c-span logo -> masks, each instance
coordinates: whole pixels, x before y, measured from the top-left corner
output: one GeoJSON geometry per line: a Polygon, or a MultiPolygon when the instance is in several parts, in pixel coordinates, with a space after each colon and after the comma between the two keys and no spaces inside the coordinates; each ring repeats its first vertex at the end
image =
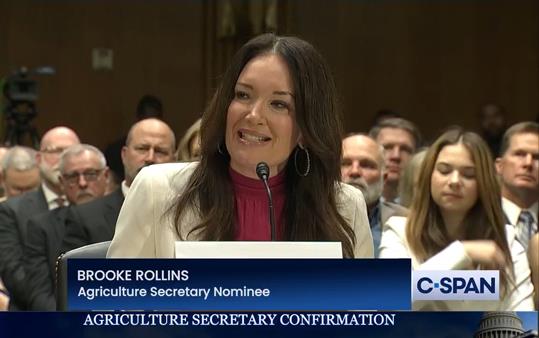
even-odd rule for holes
{"type": "Polygon", "coordinates": [[[412,283],[413,295],[412,299],[414,300],[499,300],[499,270],[431,270],[427,271],[423,270],[415,270],[413,273],[413,279],[412,283]]]}

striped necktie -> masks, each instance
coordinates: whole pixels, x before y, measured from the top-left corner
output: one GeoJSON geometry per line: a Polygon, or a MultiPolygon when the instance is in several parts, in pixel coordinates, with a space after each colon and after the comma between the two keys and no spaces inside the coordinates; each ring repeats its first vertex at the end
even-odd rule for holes
{"type": "Polygon", "coordinates": [[[523,210],[520,214],[518,219],[517,226],[517,237],[521,244],[527,249],[529,240],[530,240],[533,234],[537,233],[538,229],[537,224],[534,220],[533,216],[528,210],[523,210]]]}

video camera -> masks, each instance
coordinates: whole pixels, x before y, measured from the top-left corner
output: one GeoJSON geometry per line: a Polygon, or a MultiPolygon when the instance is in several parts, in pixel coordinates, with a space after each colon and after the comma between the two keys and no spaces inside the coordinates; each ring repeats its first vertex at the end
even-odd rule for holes
{"type": "Polygon", "coordinates": [[[55,72],[52,67],[39,67],[30,71],[25,67],[21,67],[8,77],[7,76],[3,90],[5,98],[12,104],[23,103],[30,103],[32,104],[36,102],[38,98],[38,87],[37,82],[29,77],[29,75],[53,75],[55,72]]]}
{"type": "Polygon", "coordinates": [[[5,78],[5,82],[2,90],[4,97],[4,116],[6,120],[6,133],[4,143],[11,145],[17,144],[21,144],[24,134],[29,134],[32,142],[34,146],[38,145],[38,136],[35,127],[30,125],[30,121],[37,116],[36,102],[38,98],[38,86],[37,81],[33,80],[29,75],[51,75],[55,73],[53,67],[38,67],[30,71],[25,67],[21,67],[5,78]]]}
{"type": "Polygon", "coordinates": [[[9,102],[13,103],[18,102],[22,102],[33,103],[37,100],[38,96],[37,87],[37,82],[29,78],[27,69],[23,67],[12,75],[7,78],[4,87],[4,95],[9,102]]]}

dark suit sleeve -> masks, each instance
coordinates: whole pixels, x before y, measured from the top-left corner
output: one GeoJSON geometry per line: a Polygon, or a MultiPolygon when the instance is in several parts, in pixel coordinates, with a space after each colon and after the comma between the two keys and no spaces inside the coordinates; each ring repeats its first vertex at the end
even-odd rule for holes
{"type": "Polygon", "coordinates": [[[24,309],[19,307],[24,306],[27,299],[27,295],[25,291],[25,284],[26,279],[25,272],[23,265],[23,250],[24,242],[21,237],[14,209],[8,202],[0,203],[0,261],[1,277],[7,289],[10,293],[11,301],[10,308],[17,309],[24,309]],[[15,304],[16,308],[12,308],[15,304]]]}
{"type": "Polygon", "coordinates": [[[72,207],[68,212],[66,218],[66,232],[61,247],[61,254],[71,250],[87,245],[89,240],[87,232],[85,230],[82,217],[81,218],[79,212],[76,207],[72,207]]]}
{"type": "Polygon", "coordinates": [[[49,265],[46,234],[43,228],[44,224],[40,224],[39,219],[33,218],[28,223],[28,233],[27,244],[25,253],[24,262],[27,277],[28,299],[28,310],[37,311],[54,311],[56,307],[54,288],[54,276],[51,276],[51,269],[49,265]]]}

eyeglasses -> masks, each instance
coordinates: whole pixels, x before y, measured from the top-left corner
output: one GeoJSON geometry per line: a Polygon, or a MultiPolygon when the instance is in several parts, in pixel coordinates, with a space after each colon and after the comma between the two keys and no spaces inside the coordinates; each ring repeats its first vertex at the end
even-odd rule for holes
{"type": "Polygon", "coordinates": [[[60,155],[66,148],[60,147],[59,147],[48,147],[41,150],[39,151],[46,154],[48,154],[60,155]]]}
{"type": "Polygon", "coordinates": [[[87,170],[81,173],[77,172],[70,173],[64,174],[62,176],[63,180],[66,182],[70,185],[74,185],[78,184],[81,175],[83,176],[85,181],[89,182],[93,182],[97,180],[104,169],[100,169],[98,170],[87,170]]]}

